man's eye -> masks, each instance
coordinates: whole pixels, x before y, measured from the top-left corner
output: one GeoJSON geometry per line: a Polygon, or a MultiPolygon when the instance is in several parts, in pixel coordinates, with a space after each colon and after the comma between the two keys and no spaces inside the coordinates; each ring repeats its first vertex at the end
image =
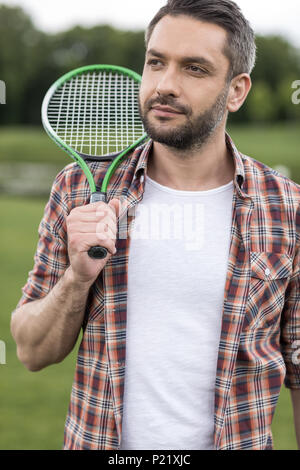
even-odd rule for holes
{"type": "Polygon", "coordinates": [[[205,73],[205,71],[198,66],[194,65],[189,65],[191,66],[188,66],[191,71],[195,73],[205,73]]]}
{"type": "Polygon", "coordinates": [[[148,61],[148,65],[155,66],[161,65],[161,61],[160,61],[156,59],[151,59],[148,61]]]}

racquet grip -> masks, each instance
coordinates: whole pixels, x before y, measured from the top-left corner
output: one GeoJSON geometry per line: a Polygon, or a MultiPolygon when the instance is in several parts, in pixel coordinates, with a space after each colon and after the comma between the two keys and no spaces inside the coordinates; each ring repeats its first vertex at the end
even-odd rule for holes
{"type": "Polygon", "coordinates": [[[88,254],[91,258],[98,259],[103,259],[107,257],[108,251],[106,248],[100,246],[96,246],[89,249],[88,254]]]}
{"type": "MultiPolygon", "coordinates": [[[[94,246],[96,247],[91,247],[88,252],[88,254],[91,258],[96,259],[104,259],[108,255],[108,251],[105,247],[99,246],[94,246]]],[[[90,203],[101,202],[106,202],[106,193],[96,192],[91,194],[90,203]]]]}

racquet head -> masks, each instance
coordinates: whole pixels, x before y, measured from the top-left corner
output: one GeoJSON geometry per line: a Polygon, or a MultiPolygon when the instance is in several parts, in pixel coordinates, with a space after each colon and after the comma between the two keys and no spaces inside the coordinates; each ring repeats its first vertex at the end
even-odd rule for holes
{"type": "MultiPolygon", "coordinates": [[[[124,151],[133,149],[147,137],[139,113],[138,98],[141,76],[131,70],[121,67],[109,65],[92,65],[73,70],[56,81],[47,92],[43,101],[42,110],[42,123],[48,135],[80,165],[87,174],[87,168],[84,162],[90,160],[111,160],[124,151]]],[[[95,191],[93,183],[90,190],[95,191]]],[[[90,175],[86,175],[90,183],[90,175]]]]}
{"type": "MultiPolygon", "coordinates": [[[[50,88],[46,94],[42,105],[42,123],[49,136],[80,165],[86,176],[91,190],[91,202],[101,201],[106,202],[106,191],[110,179],[120,162],[133,150],[147,138],[139,113],[138,98],[141,77],[137,73],[122,67],[107,65],[92,65],[73,70],[56,81],[50,88]],[[97,192],[95,183],[91,172],[85,161],[89,160],[113,160],[102,183],[101,192],[97,192]]],[[[89,251],[90,257],[102,259],[107,256],[107,250],[102,247],[92,247],[89,251]]]]}

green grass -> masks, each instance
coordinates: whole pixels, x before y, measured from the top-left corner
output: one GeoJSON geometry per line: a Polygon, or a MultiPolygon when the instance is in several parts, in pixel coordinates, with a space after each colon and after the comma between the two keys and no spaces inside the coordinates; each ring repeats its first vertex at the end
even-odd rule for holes
{"type": "MultiPolygon", "coordinates": [[[[0,196],[1,229],[0,262],[1,303],[0,330],[0,340],[5,341],[7,350],[6,365],[0,365],[0,449],[62,449],[64,423],[68,407],[75,366],[78,343],[72,353],[60,364],[51,366],[37,373],[28,372],[17,359],[14,341],[11,337],[9,325],[11,312],[15,307],[21,295],[21,287],[25,284],[29,270],[31,270],[37,241],[37,230],[46,201],[41,199],[34,199],[0,196]]],[[[241,151],[271,166],[281,164],[289,166],[293,172],[292,178],[300,184],[300,134],[297,126],[288,125],[256,128],[235,127],[228,131],[241,151]]],[[[68,161],[67,156],[55,146],[41,129],[0,129],[0,160],[7,161],[55,162],[63,167],[68,161]]],[[[289,391],[283,387],[277,407],[272,429],[276,449],[297,449],[289,391]]]]}
{"type": "Polygon", "coordinates": [[[298,450],[294,426],[293,411],[291,401],[290,391],[283,386],[281,390],[272,425],[272,429],[274,441],[275,450],[298,450]]]}
{"type": "Polygon", "coordinates": [[[45,201],[31,199],[0,197],[1,229],[1,244],[0,251],[1,269],[0,273],[1,295],[0,339],[6,343],[6,365],[0,365],[0,449],[62,449],[64,425],[74,372],[77,347],[63,363],[55,365],[37,373],[30,373],[17,359],[15,344],[11,336],[9,326],[11,313],[15,307],[21,295],[21,287],[25,284],[28,272],[33,266],[33,256],[37,241],[37,226],[42,215],[45,201]]]}
{"type": "Polygon", "coordinates": [[[0,162],[18,162],[47,163],[60,164],[62,167],[70,162],[70,157],[57,146],[48,136],[42,127],[0,127],[0,162]]]}
{"type": "MultiPolygon", "coordinates": [[[[71,157],[59,148],[46,133],[42,126],[38,127],[0,127],[0,163],[3,162],[7,163],[14,162],[49,163],[64,166],[72,161],[71,157]]],[[[103,153],[114,153],[118,150],[115,144],[115,138],[112,138],[112,144],[108,149],[104,145],[103,153]]],[[[82,153],[88,154],[90,149],[89,145],[82,146],[82,153]]],[[[101,146],[98,142],[97,152],[101,152],[101,146]]],[[[116,132],[113,128],[110,135],[115,136],[116,132]]],[[[80,145],[82,135],[78,135],[78,141],[80,145]]],[[[126,136],[124,133],[124,141],[126,141],[126,136]]],[[[91,152],[95,151],[94,145],[91,152]]],[[[103,134],[107,133],[106,129],[103,134]]],[[[86,132],[89,136],[89,131],[86,132]]]]}
{"type": "Polygon", "coordinates": [[[267,126],[236,126],[229,128],[229,132],[239,150],[243,153],[272,167],[276,165],[285,165],[290,169],[293,180],[300,185],[300,125],[296,123],[275,124],[267,126]]]}
{"type": "MultiPolygon", "coordinates": [[[[294,180],[300,184],[300,134],[299,123],[295,122],[288,122],[284,124],[275,124],[256,126],[229,126],[228,130],[240,151],[250,156],[271,166],[282,164],[288,166],[292,172],[294,180]]],[[[51,163],[56,164],[62,167],[68,164],[71,160],[47,135],[42,127],[2,127],[0,130],[0,162],[20,162],[51,163]]]]}

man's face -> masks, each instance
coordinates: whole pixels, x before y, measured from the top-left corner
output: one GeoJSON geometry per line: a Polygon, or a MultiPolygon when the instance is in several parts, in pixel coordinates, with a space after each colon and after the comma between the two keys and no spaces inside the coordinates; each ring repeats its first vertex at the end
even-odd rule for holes
{"type": "Polygon", "coordinates": [[[149,42],[147,49],[139,102],[141,116],[147,133],[154,141],[180,150],[199,149],[213,133],[225,116],[227,108],[227,97],[230,84],[226,80],[230,62],[222,52],[226,41],[226,31],[217,25],[201,22],[190,17],[182,15],[178,17],[166,16],[155,27],[149,42]]]}

